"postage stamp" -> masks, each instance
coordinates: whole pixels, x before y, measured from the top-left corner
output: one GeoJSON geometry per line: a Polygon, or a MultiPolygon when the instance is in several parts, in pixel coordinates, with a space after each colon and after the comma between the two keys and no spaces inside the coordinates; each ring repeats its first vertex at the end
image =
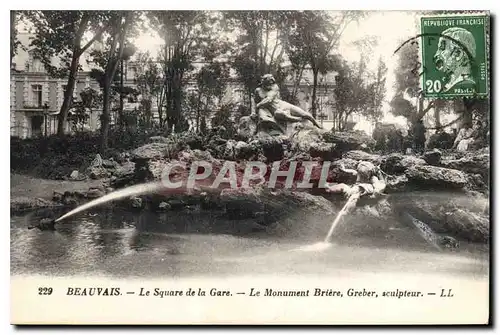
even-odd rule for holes
{"type": "Polygon", "coordinates": [[[421,18],[422,54],[423,75],[421,82],[423,92],[425,97],[453,98],[460,97],[486,97],[488,93],[488,53],[487,32],[489,25],[489,16],[485,15],[476,16],[458,15],[448,15],[446,16],[430,16],[421,18]]]}

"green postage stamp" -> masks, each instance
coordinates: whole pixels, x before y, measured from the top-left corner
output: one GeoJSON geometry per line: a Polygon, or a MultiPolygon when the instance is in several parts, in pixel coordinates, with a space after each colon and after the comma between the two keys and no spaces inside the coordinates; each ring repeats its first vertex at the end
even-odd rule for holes
{"type": "Polygon", "coordinates": [[[422,63],[423,67],[421,85],[425,97],[453,98],[460,97],[485,97],[489,95],[488,44],[489,15],[470,15],[452,14],[444,16],[430,16],[421,18],[422,63]]]}

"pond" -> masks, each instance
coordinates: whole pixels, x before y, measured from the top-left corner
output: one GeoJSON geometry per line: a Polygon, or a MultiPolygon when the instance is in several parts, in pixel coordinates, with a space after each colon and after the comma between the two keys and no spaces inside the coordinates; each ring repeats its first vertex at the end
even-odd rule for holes
{"type": "Polygon", "coordinates": [[[197,210],[170,211],[165,213],[135,212],[115,208],[89,210],[67,219],[53,231],[27,230],[28,226],[42,217],[36,213],[11,217],[11,273],[18,275],[39,275],[60,276],[87,275],[113,277],[172,277],[269,274],[279,275],[298,274],[316,274],[346,270],[375,272],[384,271],[458,274],[466,276],[487,276],[489,268],[489,246],[461,242],[458,249],[439,252],[420,236],[415,227],[396,220],[379,219],[363,214],[351,215],[336,229],[330,249],[314,252],[298,252],[297,248],[323,240],[329,227],[311,217],[310,221],[298,220],[286,226],[264,227],[250,219],[229,219],[221,212],[197,210]]]}

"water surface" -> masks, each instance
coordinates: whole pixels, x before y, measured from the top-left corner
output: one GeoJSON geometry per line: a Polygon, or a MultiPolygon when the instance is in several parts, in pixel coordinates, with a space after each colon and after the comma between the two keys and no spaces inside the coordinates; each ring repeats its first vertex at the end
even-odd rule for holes
{"type": "Polygon", "coordinates": [[[397,220],[379,219],[365,215],[351,215],[339,225],[332,239],[332,247],[315,251],[297,251],[297,249],[323,240],[330,226],[312,217],[308,220],[289,221],[286,226],[263,227],[252,219],[230,220],[220,212],[196,211],[172,211],[165,213],[142,212],[138,213],[116,209],[96,209],[76,215],[57,226],[57,231],[28,230],[27,226],[41,218],[35,213],[11,217],[11,274],[25,275],[36,274],[55,276],[85,275],[113,277],[170,277],[269,274],[279,275],[340,273],[344,270],[366,272],[407,272],[484,277],[488,275],[488,246],[461,242],[458,250],[438,252],[419,235],[415,228],[397,220]]]}

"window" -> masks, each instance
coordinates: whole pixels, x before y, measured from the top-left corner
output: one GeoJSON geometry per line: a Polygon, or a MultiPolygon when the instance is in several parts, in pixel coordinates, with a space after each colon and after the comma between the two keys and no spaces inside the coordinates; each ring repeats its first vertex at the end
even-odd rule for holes
{"type": "Polygon", "coordinates": [[[135,66],[128,66],[125,70],[125,78],[127,79],[131,79],[135,81],[136,81],[137,69],[137,67],[135,66]]]}
{"type": "Polygon", "coordinates": [[[42,107],[43,105],[43,99],[42,92],[43,94],[42,85],[38,84],[34,84],[36,85],[31,85],[32,95],[31,100],[31,104],[36,107],[42,107]]]}
{"type": "Polygon", "coordinates": [[[245,92],[244,90],[240,88],[235,88],[237,89],[233,89],[233,95],[235,102],[242,102],[244,100],[245,92]]]}

